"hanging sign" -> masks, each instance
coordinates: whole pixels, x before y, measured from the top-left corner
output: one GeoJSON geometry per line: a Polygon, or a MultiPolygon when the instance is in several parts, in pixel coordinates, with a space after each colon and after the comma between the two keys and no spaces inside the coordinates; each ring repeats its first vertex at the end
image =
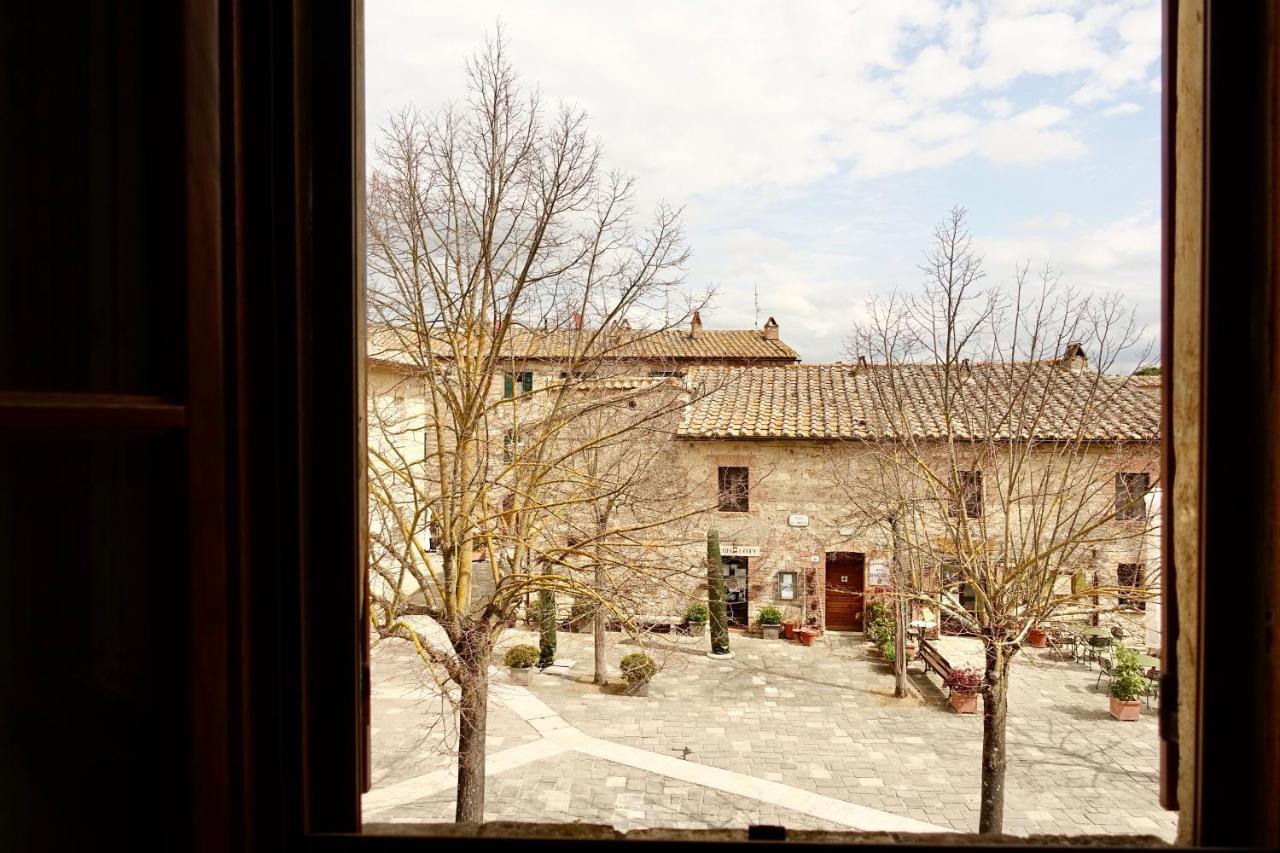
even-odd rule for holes
{"type": "Polygon", "coordinates": [[[868,586],[888,586],[891,582],[890,562],[886,559],[882,558],[874,558],[869,561],[868,567],[867,582],[868,586]]]}

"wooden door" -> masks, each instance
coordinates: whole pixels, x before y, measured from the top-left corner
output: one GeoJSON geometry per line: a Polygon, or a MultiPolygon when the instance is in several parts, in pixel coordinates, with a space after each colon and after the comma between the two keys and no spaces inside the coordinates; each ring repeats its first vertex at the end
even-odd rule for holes
{"type": "Polygon", "coordinates": [[[847,630],[860,632],[864,630],[864,595],[865,557],[859,553],[827,558],[825,577],[826,615],[826,628],[833,630],[847,630]]]}

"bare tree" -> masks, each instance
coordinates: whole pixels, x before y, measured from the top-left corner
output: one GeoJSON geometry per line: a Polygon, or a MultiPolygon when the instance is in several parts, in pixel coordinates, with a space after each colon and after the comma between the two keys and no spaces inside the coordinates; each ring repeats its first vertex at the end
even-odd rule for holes
{"type": "Polygon", "coordinates": [[[569,464],[594,444],[613,442],[645,421],[634,417],[591,436],[574,427],[593,412],[615,408],[622,392],[591,385],[629,339],[683,324],[706,298],[688,300],[687,311],[673,313],[686,257],[677,211],[662,207],[646,227],[635,227],[630,178],[600,172],[598,146],[588,137],[584,114],[565,108],[546,116],[536,94],[522,94],[499,34],[470,63],[467,99],[428,117],[409,107],[393,117],[383,131],[368,189],[371,356],[397,366],[423,410],[397,420],[371,405],[369,469],[373,547],[372,622],[379,635],[411,641],[444,689],[456,689],[458,713],[457,821],[478,822],[483,819],[488,668],[497,638],[527,595],[545,590],[606,601],[573,571],[582,545],[568,545],[569,508],[600,496],[599,490],[573,495],[570,486],[581,479],[569,464]],[[523,360],[553,350],[561,371],[534,386],[519,373],[520,393],[504,394],[523,360]],[[417,630],[406,616],[427,615],[439,633],[417,630]],[[642,324],[631,336],[617,334],[635,320],[642,324]]]}
{"type": "MultiPolygon", "coordinates": [[[[985,663],[980,833],[1001,832],[1004,806],[1009,665],[1031,629],[1095,606],[1094,598],[1145,599],[1157,583],[1151,575],[1135,590],[1101,577],[1098,554],[1139,553],[1150,523],[1142,497],[1158,469],[1158,406],[1125,377],[1110,375],[1120,357],[1134,358],[1138,337],[1132,316],[1117,298],[1082,298],[1061,284],[1050,269],[1033,279],[1022,266],[1009,288],[983,288],[983,268],[958,208],[937,229],[924,267],[926,282],[922,294],[872,300],[866,321],[849,340],[864,433],[840,454],[835,470],[857,518],[881,529],[892,550],[900,632],[911,602],[924,602],[981,640],[985,663]],[[1145,487],[1127,492],[1117,486],[1137,476],[1145,487]],[[1082,570],[1091,580],[1083,585],[1071,581],[1082,570]]],[[[905,657],[899,644],[899,692],[902,696],[905,657]]]]}

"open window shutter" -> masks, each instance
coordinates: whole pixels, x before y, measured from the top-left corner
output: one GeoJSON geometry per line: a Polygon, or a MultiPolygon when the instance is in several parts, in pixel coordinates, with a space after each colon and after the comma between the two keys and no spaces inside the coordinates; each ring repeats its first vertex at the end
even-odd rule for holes
{"type": "Polygon", "coordinates": [[[504,375],[503,382],[504,380],[504,398],[512,398],[514,395],[514,389],[513,376],[509,373],[504,375]]]}
{"type": "Polygon", "coordinates": [[[520,374],[522,391],[526,393],[533,391],[533,372],[525,372],[520,374]]]}

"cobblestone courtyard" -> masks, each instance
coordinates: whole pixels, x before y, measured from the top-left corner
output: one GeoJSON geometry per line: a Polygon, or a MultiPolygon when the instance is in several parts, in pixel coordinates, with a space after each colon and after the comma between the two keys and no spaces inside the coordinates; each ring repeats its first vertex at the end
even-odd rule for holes
{"type": "MultiPolygon", "coordinates": [[[[894,699],[892,670],[872,659],[860,637],[827,634],[813,647],[734,635],[732,660],[709,660],[706,639],[657,637],[649,650],[663,667],[646,698],[612,695],[591,684],[591,636],[560,633],[557,667],[534,676],[531,688],[512,687],[504,670],[494,670],[490,700],[486,820],[604,823],[623,830],[646,827],[740,827],[750,824],[782,824],[796,829],[977,830],[981,717],[953,714],[936,679],[912,664],[913,698],[894,699]]],[[[1108,716],[1105,685],[1096,689],[1097,669],[1028,649],[1015,662],[1010,702],[1008,789],[1005,828],[1009,834],[1148,834],[1172,841],[1177,817],[1158,805],[1158,742],[1154,707],[1134,723],[1119,723],[1108,716]]],[[[374,788],[365,798],[365,820],[372,822],[452,820],[455,771],[444,747],[449,738],[440,694],[407,645],[393,642],[374,647],[373,709],[374,788]]],[[[611,664],[636,647],[616,634],[609,634],[611,664]]],[[[518,642],[537,642],[531,633],[513,629],[498,650],[518,642]]]]}

